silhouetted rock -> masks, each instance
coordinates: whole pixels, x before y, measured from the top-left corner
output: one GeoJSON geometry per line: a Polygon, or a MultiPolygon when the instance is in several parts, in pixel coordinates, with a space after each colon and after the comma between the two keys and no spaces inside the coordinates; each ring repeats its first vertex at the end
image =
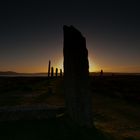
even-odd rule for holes
{"type": "Polygon", "coordinates": [[[92,107],[91,94],[89,90],[89,69],[88,56],[88,52],[86,46],[86,41],[85,39],[79,31],[72,26],[65,26],[63,27],[64,33],[64,51],[63,49],[64,55],[64,80],[65,86],[66,102],[67,114],[75,121],[82,125],[87,126],[92,126],[92,107]]]}
{"type": "Polygon", "coordinates": [[[103,70],[101,68],[100,76],[103,76],[103,70]]]}
{"type": "Polygon", "coordinates": [[[62,69],[60,69],[60,77],[62,77],[63,76],[62,69]]]}
{"type": "Polygon", "coordinates": [[[0,71],[0,75],[16,75],[21,74],[13,71],[12,71],[0,71]]]}
{"type": "Polygon", "coordinates": [[[48,77],[50,77],[50,73],[51,61],[49,59],[48,70],[48,77]]]}
{"type": "Polygon", "coordinates": [[[57,78],[58,74],[58,68],[56,68],[56,72],[55,75],[57,78]]]}
{"type": "Polygon", "coordinates": [[[51,67],[51,77],[55,76],[54,75],[54,69],[55,68],[51,67]]]}

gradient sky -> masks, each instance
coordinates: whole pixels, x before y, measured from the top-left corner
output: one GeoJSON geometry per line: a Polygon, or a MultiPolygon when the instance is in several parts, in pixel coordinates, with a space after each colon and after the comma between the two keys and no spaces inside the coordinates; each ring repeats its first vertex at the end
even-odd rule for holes
{"type": "Polygon", "coordinates": [[[49,59],[50,59],[54,67],[63,68],[63,25],[72,25],[79,29],[86,38],[87,42],[87,46],[89,54],[90,71],[97,71],[101,69],[105,71],[120,72],[140,72],[140,4],[133,1],[124,3],[121,1],[111,2],[107,2],[109,3],[103,1],[97,2],[85,0],[86,1],[78,0],[58,0],[52,1],[47,0],[42,2],[32,1],[28,1],[27,3],[19,1],[20,2],[1,3],[0,8],[0,71],[32,72],[46,72],[48,64],[49,59]]]}

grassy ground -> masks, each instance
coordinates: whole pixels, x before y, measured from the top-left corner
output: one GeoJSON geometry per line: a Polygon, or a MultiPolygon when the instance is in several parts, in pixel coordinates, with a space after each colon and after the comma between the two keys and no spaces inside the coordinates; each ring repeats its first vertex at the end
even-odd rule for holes
{"type": "Polygon", "coordinates": [[[119,140],[127,139],[138,140],[140,139],[140,120],[139,122],[140,115],[139,111],[140,107],[140,105],[133,105],[121,99],[117,99],[110,97],[106,97],[99,95],[94,95],[93,102],[93,106],[94,110],[93,111],[95,116],[94,117],[94,121],[96,128],[105,132],[119,140]]]}
{"type": "MultiPolygon", "coordinates": [[[[92,138],[101,139],[105,139],[103,135],[107,138],[119,140],[140,140],[140,120],[139,122],[140,114],[140,103],[139,105],[140,97],[140,76],[108,76],[102,77],[96,76],[98,77],[91,77],[91,91],[93,95],[93,101],[94,123],[96,128],[90,129],[81,128],[76,125],[72,124],[71,120],[66,120],[64,117],[60,118],[48,120],[17,121],[11,122],[4,122],[0,123],[0,139],[7,139],[11,140],[16,139],[62,139],[94,139],[92,138]]],[[[35,104],[46,104],[60,106],[64,106],[63,78],[54,78],[49,80],[45,77],[29,77],[27,78],[23,77],[9,78],[0,77],[0,107],[5,106],[13,106],[22,105],[29,106],[35,104]]]]}
{"type": "Polygon", "coordinates": [[[76,139],[85,140],[93,140],[91,139],[98,140],[107,140],[106,136],[104,136],[101,132],[94,128],[90,128],[90,129],[79,127],[78,125],[74,124],[69,120],[67,120],[63,118],[54,118],[56,119],[43,120],[39,120],[33,121],[35,120],[27,121],[21,121],[5,122],[1,123],[0,128],[1,133],[0,138],[0,139],[5,140],[45,140],[69,140],[76,139]]]}

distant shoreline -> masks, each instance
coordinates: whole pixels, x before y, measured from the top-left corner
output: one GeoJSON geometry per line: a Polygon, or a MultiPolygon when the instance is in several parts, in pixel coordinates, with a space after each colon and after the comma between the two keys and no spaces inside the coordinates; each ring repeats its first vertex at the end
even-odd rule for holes
{"type": "MultiPolygon", "coordinates": [[[[22,74],[18,73],[19,74],[0,74],[0,77],[48,77],[48,74],[44,74],[46,73],[42,74],[44,73],[40,74],[28,74],[30,73],[26,74],[22,74]]],[[[140,73],[111,73],[107,72],[106,74],[106,72],[102,75],[105,76],[128,76],[126,75],[131,76],[140,76],[140,73]]],[[[100,72],[98,72],[92,73],[94,72],[90,73],[90,76],[100,76],[100,72]]],[[[59,77],[59,74],[58,75],[59,77]]],[[[55,78],[55,75],[54,76],[55,78]]]]}
{"type": "Polygon", "coordinates": [[[19,74],[13,75],[9,74],[7,75],[0,75],[0,77],[47,77],[47,75],[45,74],[38,74],[40,75],[34,74],[19,74]]]}

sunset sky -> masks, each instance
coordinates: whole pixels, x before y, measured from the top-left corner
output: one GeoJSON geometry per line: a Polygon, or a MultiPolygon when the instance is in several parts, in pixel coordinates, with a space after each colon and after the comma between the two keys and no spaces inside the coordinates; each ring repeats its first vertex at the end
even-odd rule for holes
{"type": "Polygon", "coordinates": [[[90,71],[98,71],[102,68],[104,71],[117,72],[140,72],[140,4],[132,2],[134,1],[124,3],[121,1],[112,2],[108,3],[104,1],[97,2],[85,0],[86,1],[78,0],[58,0],[52,1],[47,0],[42,2],[32,1],[28,1],[28,3],[22,2],[20,1],[16,2],[4,3],[0,5],[0,71],[32,72],[47,72],[48,62],[50,59],[54,67],[63,68],[63,25],[72,25],[79,29],[86,38],[87,46],[89,54],[90,71]]]}

